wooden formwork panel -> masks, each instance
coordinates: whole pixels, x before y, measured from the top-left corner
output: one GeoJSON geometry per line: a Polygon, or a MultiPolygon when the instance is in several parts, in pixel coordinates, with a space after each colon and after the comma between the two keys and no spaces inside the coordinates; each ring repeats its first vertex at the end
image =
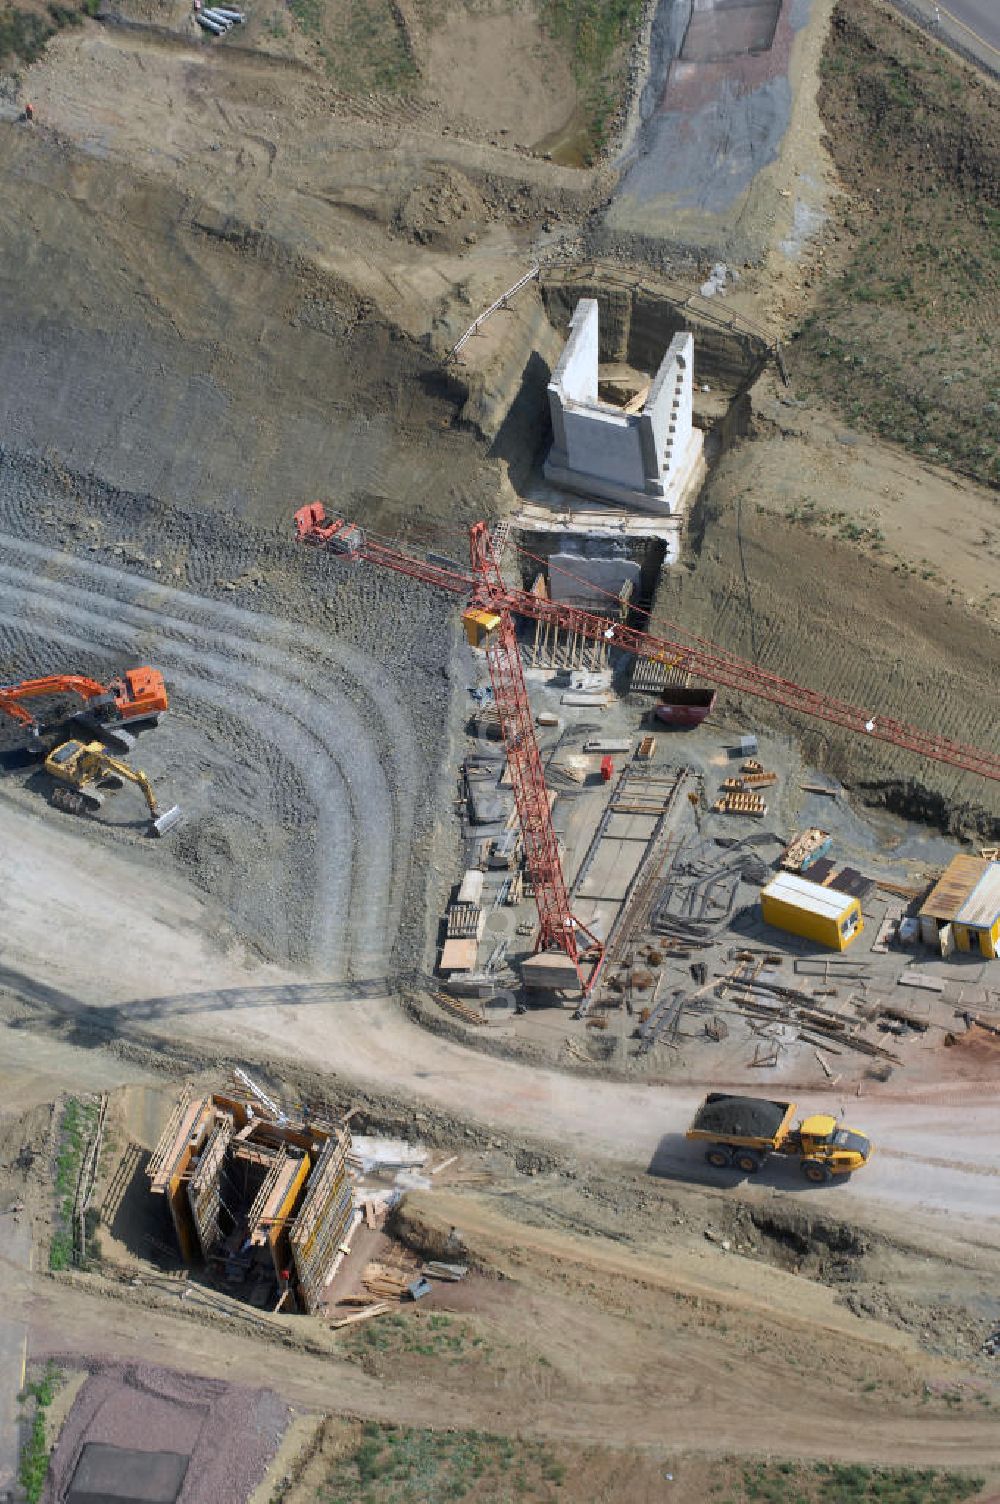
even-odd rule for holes
{"type": "Polygon", "coordinates": [[[219,1239],[220,1178],[224,1160],[234,1129],[233,1120],[227,1116],[218,1120],[201,1153],[197,1167],[186,1186],[187,1197],[202,1256],[206,1258],[219,1239]]]}
{"type": "Polygon", "coordinates": [[[290,1233],[291,1250],[303,1299],[308,1311],[314,1310],[320,1302],[325,1284],[354,1218],[354,1202],[353,1185],[348,1172],[347,1155],[351,1140],[346,1132],[338,1132],[328,1140],[321,1153],[310,1178],[307,1192],[290,1233]]]}

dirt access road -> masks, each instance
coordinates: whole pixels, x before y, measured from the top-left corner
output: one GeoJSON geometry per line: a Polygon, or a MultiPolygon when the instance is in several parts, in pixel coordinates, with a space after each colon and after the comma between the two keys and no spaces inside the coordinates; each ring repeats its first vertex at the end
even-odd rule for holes
{"type": "MultiPolygon", "coordinates": [[[[205,937],[213,929],[210,908],[165,872],[141,876],[118,849],[95,850],[75,826],[60,828],[0,801],[0,846],[6,907],[0,985],[61,1020],[70,1015],[117,1036],[157,1035],[228,1056],[295,1064],[434,1105],[503,1134],[552,1140],[580,1156],[612,1158],[672,1178],[703,1180],[701,1158],[681,1137],[703,1091],[700,1086],[654,1087],[591,1080],[490,1057],[426,1032],[410,1021],[390,998],[357,997],[350,985],[333,985],[217,950],[205,937]],[[88,867],[88,904],[61,903],[59,930],[53,935],[50,900],[77,886],[82,864],[88,867]]],[[[971,1242],[995,1235],[1000,1213],[995,1145],[1000,1139],[1000,1106],[992,1089],[967,1082],[959,1087],[923,1088],[900,1095],[873,1085],[872,1096],[842,1104],[835,1094],[810,1093],[809,1107],[828,1107],[871,1133],[879,1149],[871,1166],[849,1186],[807,1191],[791,1166],[777,1160],[749,1187],[733,1182],[735,1195],[756,1197],[788,1191],[817,1208],[829,1208],[829,1197],[844,1198],[843,1210],[927,1219],[971,1242]]]]}

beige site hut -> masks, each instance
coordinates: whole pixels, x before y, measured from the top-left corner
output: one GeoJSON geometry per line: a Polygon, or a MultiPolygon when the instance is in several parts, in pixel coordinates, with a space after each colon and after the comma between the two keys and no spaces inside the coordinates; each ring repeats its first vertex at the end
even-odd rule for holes
{"type": "Polygon", "coordinates": [[[782,871],[761,891],[761,912],[765,922],[789,933],[835,950],[844,951],[865,928],[861,906],[857,897],[811,881],[796,874],[782,871]]]}
{"type": "Polygon", "coordinates": [[[953,948],[966,952],[978,952],[985,957],[994,958],[1000,955],[1000,862],[961,853],[955,856],[929,894],[920,909],[921,937],[925,943],[946,954],[953,948]]]}

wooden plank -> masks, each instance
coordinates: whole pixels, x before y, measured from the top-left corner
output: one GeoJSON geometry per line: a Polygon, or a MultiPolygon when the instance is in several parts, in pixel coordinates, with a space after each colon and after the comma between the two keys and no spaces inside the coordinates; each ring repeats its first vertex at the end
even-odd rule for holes
{"type": "Polygon", "coordinates": [[[944,991],[946,983],[942,979],[917,972],[903,972],[897,979],[897,985],[915,987],[940,993],[944,991]]]}
{"type": "Polygon", "coordinates": [[[369,1306],[351,1315],[330,1323],[331,1329],[340,1329],[372,1318],[385,1313],[393,1308],[389,1302],[380,1302],[369,1306]]]}
{"type": "Polygon", "coordinates": [[[927,891],[928,883],[918,886],[901,884],[881,879],[876,879],[876,886],[879,890],[887,892],[897,896],[912,900],[922,897],[927,891]]]}

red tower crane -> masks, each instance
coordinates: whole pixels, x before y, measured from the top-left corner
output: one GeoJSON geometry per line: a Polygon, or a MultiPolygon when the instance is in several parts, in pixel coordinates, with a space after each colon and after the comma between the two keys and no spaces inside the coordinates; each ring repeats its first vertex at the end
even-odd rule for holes
{"type": "Polygon", "coordinates": [[[361,527],[342,518],[327,518],[323,504],[316,502],[295,512],[297,537],[347,559],[375,563],[467,599],[463,620],[471,644],[484,644],[523,836],[527,869],[534,888],[540,923],[536,949],[562,949],[574,964],[586,994],[593,987],[604,956],[600,939],[572,914],[561,866],[512,614],[546,622],[637,655],[682,668],[715,685],[731,688],[1000,782],[1000,756],[922,730],[803,687],[708,645],[692,647],[659,638],[617,620],[510,587],[502,578],[485,522],[470,528],[470,570],[424,557],[368,536],[361,527]]]}

